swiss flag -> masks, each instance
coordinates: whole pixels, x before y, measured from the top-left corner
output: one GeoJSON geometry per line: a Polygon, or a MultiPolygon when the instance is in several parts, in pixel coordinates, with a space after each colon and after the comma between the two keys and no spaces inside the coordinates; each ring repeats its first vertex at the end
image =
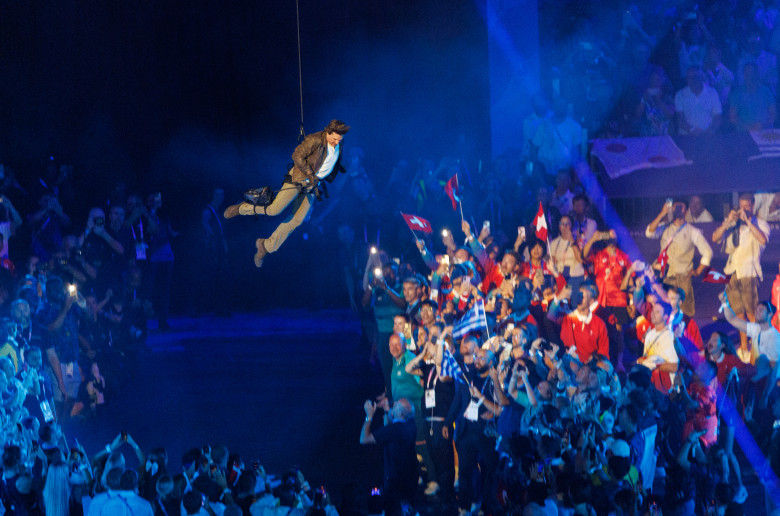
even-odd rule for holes
{"type": "Polygon", "coordinates": [[[430,222],[423,218],[415,215],[401,213],[402,216],[411,230],[414,231],[421,231],[425,233],[432,233],[433,231],[430,222]]]}
{"type": "Polygon", "coordinates": [[[539,204],[539,209],[536,215],[533,220],[532,224],[535,230],[536,237],[542,241],[546,241],[548,236],[548,228],[543,208],[541,201],[539,204]]]}
{"type": "Polygon", "coordinates": [[[729,283],[730,277],[723,273],[712,269],[710,269],[704,277],[702,281],[704,282],[718,284],[725,284],[729,283]]]}
{"type": "Polygon", "coordinates": [[[449,179],[446,184],[444,188],[445,192],[450,199],[452,203],[453,210],[457,212],[457,204],[460,203],[458,178],[457,180],[457,174],[449,179]]]}

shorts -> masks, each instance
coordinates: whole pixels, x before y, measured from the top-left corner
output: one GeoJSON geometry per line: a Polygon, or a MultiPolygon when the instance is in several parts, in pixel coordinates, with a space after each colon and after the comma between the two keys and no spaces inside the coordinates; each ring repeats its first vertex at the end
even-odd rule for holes
{"type": "Polygon", "coordinates": [[[726,293],[730,306],[737,315],[750,314],[754,314],[758,301],[758,295],[757,291],[758,281],[757,277],[749,277],[739,279],[733,274],[726,288],[726,293]]]}

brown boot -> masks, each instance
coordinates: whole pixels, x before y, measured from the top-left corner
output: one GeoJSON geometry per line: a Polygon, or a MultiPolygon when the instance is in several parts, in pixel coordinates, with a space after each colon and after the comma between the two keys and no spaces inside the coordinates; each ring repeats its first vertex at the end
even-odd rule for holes
{"type": "Polygon", "coordinates": [[[259,268],[262,266],[264,258],[268,253],[264,246],[264,239],[260,238],[256,240],[256,248],[257,250],[254,256],[254,261],[255,265],[259,268]]]}
{"type": "Polygon", "coordinates": [[[240,206],[247,203],[242,202],[242,203],[231,205],[226,208],[223,214],[224,218],[229,219],[237,216],[240,214],[239,211],[240,206]]]}

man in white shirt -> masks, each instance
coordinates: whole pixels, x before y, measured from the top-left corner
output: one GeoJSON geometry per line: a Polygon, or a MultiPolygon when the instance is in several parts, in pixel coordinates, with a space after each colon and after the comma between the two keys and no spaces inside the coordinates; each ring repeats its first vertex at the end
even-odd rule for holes
{"type": "Polygon", "coordinates": [[[580,148],[582,141],[582,127],[568,115],[568,102],[562,98],[557,98],[554,105],[554,113],[552,119],[544,120],[539,126],[531,143],[538,148],[538,160],[543,164],[548,175],[555,176],[559,170],[568,168],[576,164],[580,157],[580,148]]]}
{"type": "Polygon", "coordinates": [[[695,303],[691,277],[701,275],[706,267],[710,265],[713,252],[710,246],[699,229],[686,222],[687,204],[686,200],[677,200],[670,203],[666,203],[656,218],[647,226],[645,234],[646,238],[660,238],[660,248],[662,253],[666,251],[668,258],[668,267],[664,283],[681,288],[685,294],[682,309],[683,313],[691,317],[695,315],[695,303]],[[698,250],[701,256],[699,266],[693,269],[694,250],[698,250]],[[671,224],[662,224],[670,213],[674,216],[671,224]]]}
{"type": "Polygon", "coordinates": [[[755,194],[755,212],[758,218],[762,219],[769,222],[774,221],[780,221],[780,192],[763,192],[755,194]]]}
{"type": "Polygon", "coordinates": [[[654,381],[658,388],[660,383],[667,392],[672,386],[679,361],[675,346],[675,336],[666,322],[671,312],[671,306],[659,301],[654,304],[650,316],[651,327],[645,334],[643,342],[643,356],[637,359],[637,363],[654,371],[658,369],[660,373],[668,373],[668,379],[654,381]]]}
{"type": "Polygon", "coordinates": [[[675,98],[675,109],[677,116],[677,124],[680,134],[698,134],[715,131],[720,127],[721,121],[722,107],[717,92],[704,82],[705,77],[701,67],[693,66],[688,69],[687,76],[687,86],[676,93],[675,98]]]}
{"type": "MultiPolygon", "coordinates": [[[[760,260],[769,238],[770,228],[766,221],[756,217],[754,213],[754,196],[747,192],[739,197],[739,209],[731,211],[722,225],[715,230],[712,238],[715,243],[720,243],[725,237],[725,252],[730,255],[723,272],[731,276],[726,292],[731,307],[738,317],[744,320],[755,321],[755,309],[758,302],[758,284],[763,278],[760,260]]],[[[741,332],[741,348],[743,352],[747,350],[746,334],[741,332]]]]}
{"type": "Polygon", "coordinates": [[[745,363],[755,363],[758,356],[765,355],[774,369],[780,355],[780,332],[770,323],[774,313],[774,308],[771,303],[764,301],[758,303],[755,312],[755,322],[747,322],[739,318],[730,305],[730,301],[726,293],[722,293],[718,296],[721,301],[723,312],[728,322],[742,333],[746,334],[751,340],[752,345],[749,353],[745,353],[741,347],[738,353],[739,358],[745,363]]]}
{"type": "Polygon", "coordinates": [[[304,221],[311,210],[315,195],[320,196],[317,189],[320,181],[324,179],[332,183],[338,173],[346,171],[341,162],[343,136],[351,129],[344,122],[334,119],[321,131],[309,135],[296,148],[292,156],[294,165],[286,176],[282,186],[271,203],[266,206],[258,206],[245,202],[229,206],[224,213],[224,218],[232,218],[238,215],[258,215],[277,216],[293,202],[292,213],[277,227],[270,237],[256,239],[255,267],[261,267],[266,254],[276,252],[290,234],[304,221]]]}
{"type": "Polygon", "coordinates": [[[701,197],[693,194],[688,201],[688,211],[687,209],[685,220],[690,223],[700,223],[713,222],[714,220],[710,212],[705,208],[704,203],[701,197]]]}

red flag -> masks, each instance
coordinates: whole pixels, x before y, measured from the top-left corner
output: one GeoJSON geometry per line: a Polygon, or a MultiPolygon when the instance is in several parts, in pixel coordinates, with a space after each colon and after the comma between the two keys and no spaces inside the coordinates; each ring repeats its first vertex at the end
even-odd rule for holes
{"type": "Polygon", "coordinates": [[[542,241],[546,241],[548,236],[548,228],[543,208],[541,201],[539,204],[539,209],[532,223],[535,230],[536,237],[542,241]]]}
{"type": "Polygon", "coordinates": [[[729,283],[730,276],[712,269],[710,269],[704,277],[702,281],[709,283],[721,284],[725,284],[729,283]]]}
{"type": "Polygon", "coordinates": [[[668,245],[666,249],[665,247],[657,258],[656,262],[660,268],[660,273],[661,277],[665,276],[669,258],[667,253],[668,245]]]}
{"type": "Polygon", "coordinates": [[[415,215],[401,213],[401,214],[409,227],[412,231],[421,231],[425,233],[432,233],[433,231],[430,222],[425,219],[415,215]]]}
{"type": "Polygon", "coordinates": [[[445,186],[445,192],[451,200],[453,209],[455,211],[457,211],[457,204],[460,203],[459,190],[459,186],[456,174],[450,178],[447,182],[445,186]]]}

